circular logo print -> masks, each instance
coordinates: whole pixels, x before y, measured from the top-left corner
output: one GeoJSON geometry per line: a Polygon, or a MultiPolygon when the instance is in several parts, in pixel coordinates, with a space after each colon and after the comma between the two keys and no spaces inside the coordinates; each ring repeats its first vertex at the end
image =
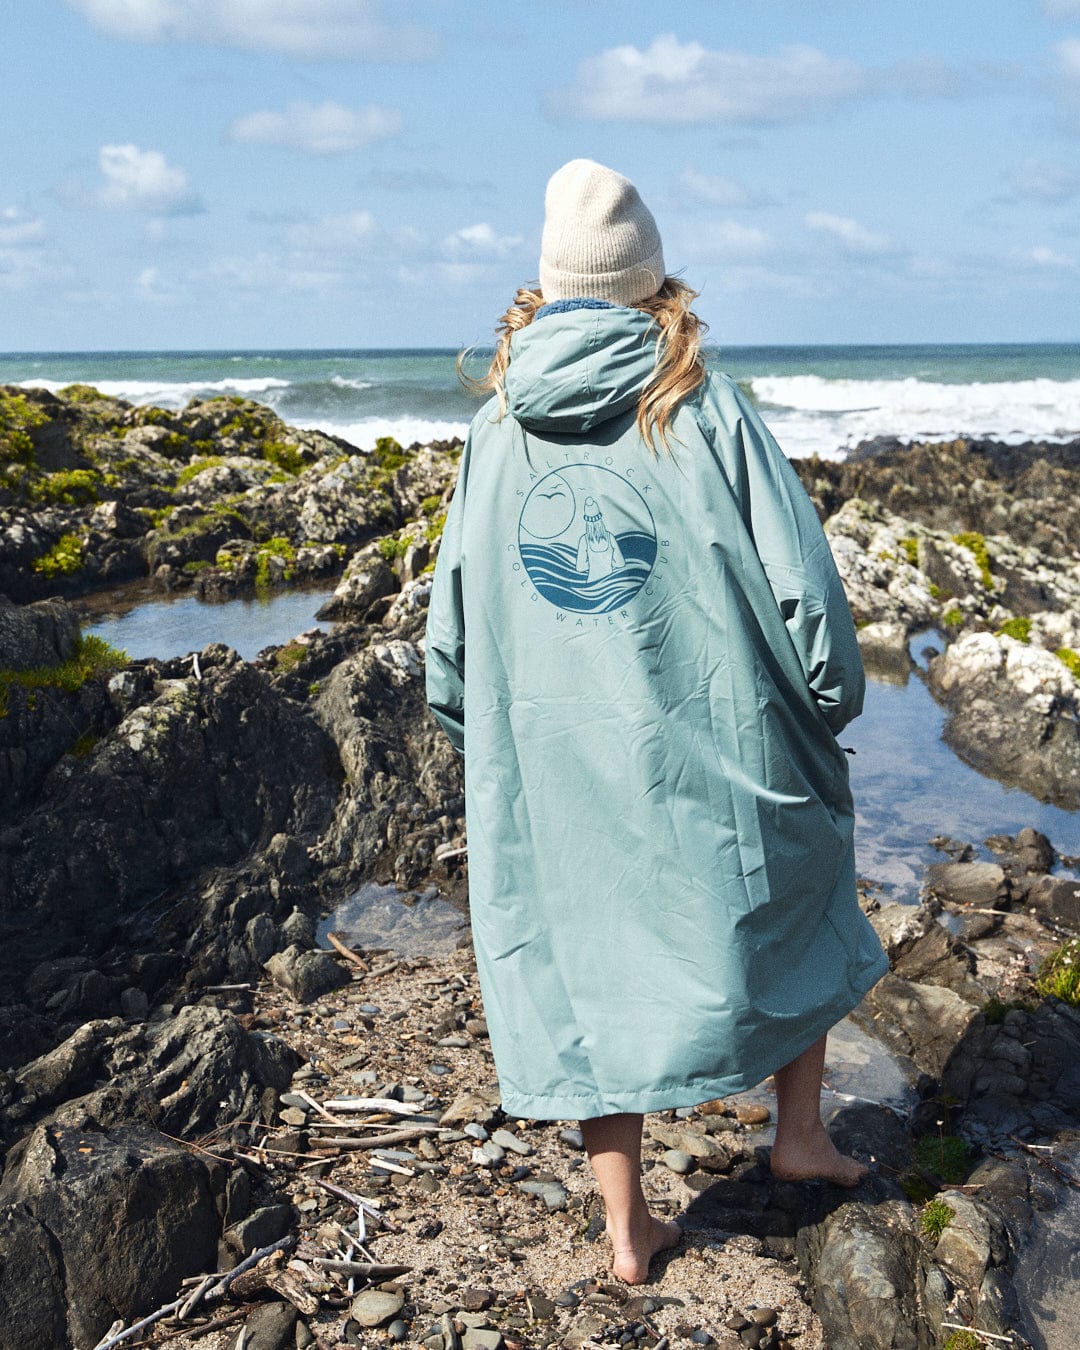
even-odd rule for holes
{"type": "Polygon", "coordinates": [[[618,473],[598,465],[573,464],[548,473],[535,484],[524,502],[519,522],[518,543],[521,560],[538,593],[557,607],[578,612],[601,613],[614,610],[633,598],[648,579],[655,561],[657,545],[655,525],[648,506],[640,492],[618,473]]]}

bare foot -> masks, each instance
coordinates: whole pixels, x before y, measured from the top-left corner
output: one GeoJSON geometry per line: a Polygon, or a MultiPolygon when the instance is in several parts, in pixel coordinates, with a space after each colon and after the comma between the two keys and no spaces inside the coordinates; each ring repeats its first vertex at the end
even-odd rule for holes
{"type": "Polygon", "coordinates": [[[627,1284],[640,1284],[647,1281],[649,1267],[653,1256],[660,1251],[672,1248],[678,1244],[683,1232],[677,1223],[658,1219],[648,1214],[648,1226],[643,1233],[614,1236],[608,1228],[613,1250],[612,1273],[627,1284]]]}
{"type": "Polygon", "coordinates": [[[822,1179],[847,1188],[855,1187],[871,1170],[850,1156],[840,1153],[822,1126],[820,1133],[816,1132],[808,1139],[793,1143],[788,1140],[773,1145],[771,1153],[770,1165],[773,1176],[783,1181],[799,1181],[822,1179]]]}

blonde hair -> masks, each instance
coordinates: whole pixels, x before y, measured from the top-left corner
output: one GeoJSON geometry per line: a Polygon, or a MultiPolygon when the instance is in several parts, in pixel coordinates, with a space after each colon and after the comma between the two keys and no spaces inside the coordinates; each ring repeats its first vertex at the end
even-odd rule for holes
{"type": "MultiPolygon", "coordinates": [[[[700,341],[708,327],[690,308],[698,293],[677,278],[668,276],[656,294],[632,306],[653,318],[657,324],[656,359],[653,376],[640,395],[636,417],[638,430],[651,453],[656,454],[656,440],[671,454],[667,429],[679,404],[700,386],[706,376],[700,341]]],[[[505,376],[511,360],[511,340],[514,333],[531,324],[545,301],[538,286],[523,286],[516,292],[515,299],[496,325],[497,343],[489,368],[483,377],[472,377],[463,370],[468,351],[460,353],[457,360],[458,377],[471,393],[496,395],[500,421],[507,411],[505,376]]]]}

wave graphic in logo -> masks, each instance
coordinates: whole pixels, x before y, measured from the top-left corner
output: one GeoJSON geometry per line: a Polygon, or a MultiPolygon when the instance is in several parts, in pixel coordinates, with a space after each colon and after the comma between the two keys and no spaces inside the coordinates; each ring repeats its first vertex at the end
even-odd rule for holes
{"type": "Polygon", "coordinates": [[[558,608],[587,613],[604,613],[618,608],[634,597],[648,579],[656,559],[657,543],[652,515],[640,492],[618,473],[600,466],[577,463],[549,473],[535,484],[524,504],[519,523],[519,555],[537,592],[558,608]]]}

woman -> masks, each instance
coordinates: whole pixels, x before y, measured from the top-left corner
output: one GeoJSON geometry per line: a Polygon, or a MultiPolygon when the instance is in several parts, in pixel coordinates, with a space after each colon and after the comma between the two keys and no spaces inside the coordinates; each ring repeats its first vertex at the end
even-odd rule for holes
{"type": "Polygon", "coordinates": [[[494,394],[472,422],[437,561],[426,634],[428,704],[464,759],[472,925],[481,986],[505,1110],[520,1117],[579,1120],[606,1206],[614,1273],[631,1284],[646,1280],[651,1256],[678,1241],[679,1228],[649,1215],[639,1182],[642,1112],[699,1104],[776,1076],[778,1123],[771,1164],[774,1175],[855,1184],[865,1169],[835,1149],[821,1123],[819,1101],[826,1033],[888,968],[879,943],[856,900],[848,767],[835,735],[862,709],[863,674],[850,612],[818,518],[792,467],[734,382],[704,370],[692,290],[666,274],[657,226],[630,181],[594,162],[577,159],[556,172],[547,188],[539,288],[522,289],[505,315],[485,388],[494,394]]]}

